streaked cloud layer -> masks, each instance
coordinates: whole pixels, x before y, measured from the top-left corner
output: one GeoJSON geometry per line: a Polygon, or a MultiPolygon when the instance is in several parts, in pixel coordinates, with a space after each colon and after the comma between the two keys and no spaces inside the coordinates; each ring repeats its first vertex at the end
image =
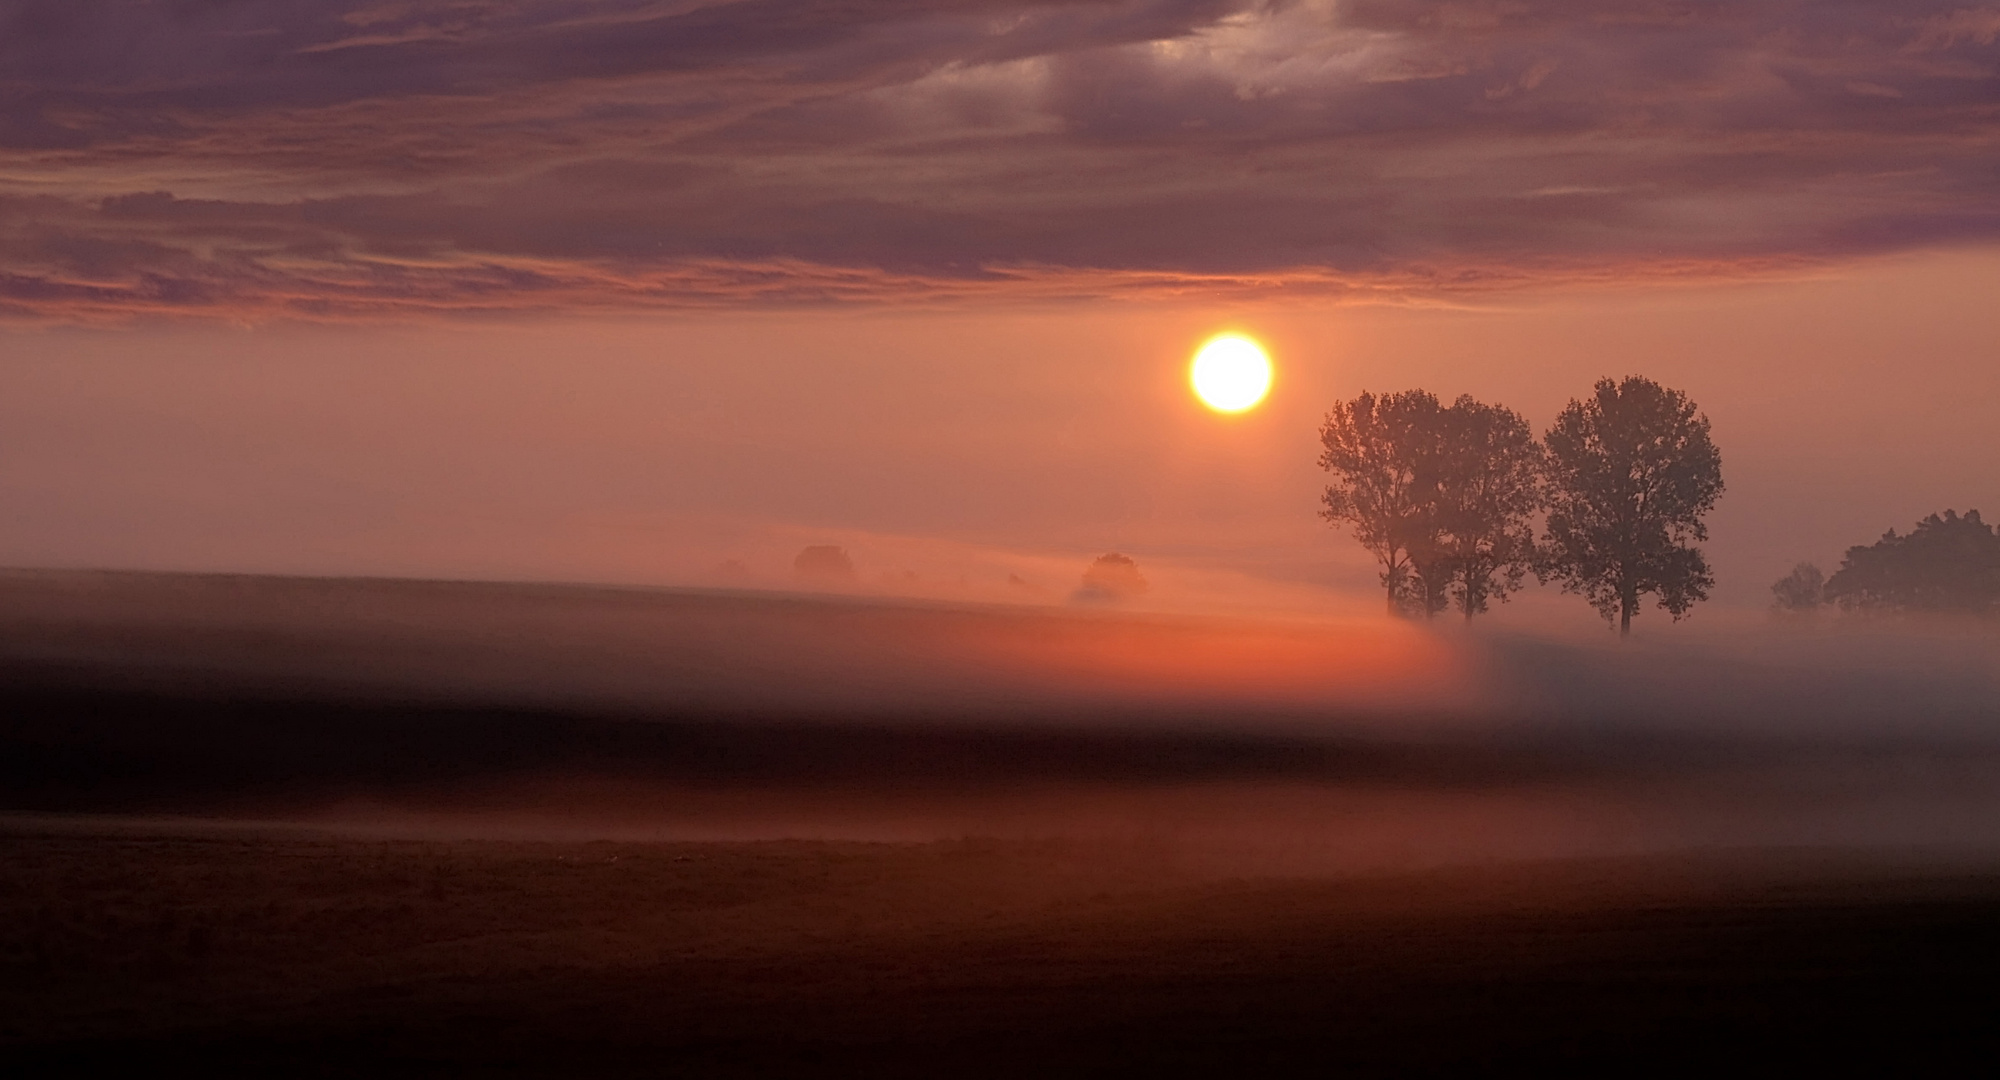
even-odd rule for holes
{"type": "Polygon", "coordinates": [[[0,7],[0,312],[19,318],[99,318],[161,313],[325,317],[1198,292],[1223,295],[1449,292],[1558,280],[1739,273],[1939,244],[1991,242],[2000,222],[2000,8],[1936,2],[1526,0],[1243,4],[1237,0],[850,0],[389,2],[26,0],[0,7]]]}

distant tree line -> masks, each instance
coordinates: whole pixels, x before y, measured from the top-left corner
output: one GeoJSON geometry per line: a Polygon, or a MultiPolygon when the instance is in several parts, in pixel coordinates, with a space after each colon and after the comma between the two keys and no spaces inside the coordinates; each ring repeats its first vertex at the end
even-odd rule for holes
{"type": "Polygon", "coordinates": [[[1528,574],[1582,596],[1625,635],[1646,593],[1677,620],[1708,595],[1714,576],[1696,543],[1708,539],[1702,519],[1723,493],[1719,454],[1710,438],[1708,421],[1683,394],[1637,376],[1598,382],[1587,398],[1570,401],[1540,441],[1519,413],[1462,396],[1447,406],[1429,391],[1411,390],[1379,397],[1369,393],[1335,405],[1322,424],[1320,465],[1333,476],[1322,497],[1322,517],[1351,532],[1380,561],[1389,612],[1427,619],[1454,607],[1467,621],[1522,587],[1528,574]]]}
{"type": "Polygon", "coordinates": [[[1892,528],[1875,544],[1850,547],[1836,572],[1829,578],[1813,563],[1801,563],[1772,586],[1775,607],[1786,612],[1808,612],[1830,604],[1846,610],[1871,613],[1948,613],[1986,615],[2000,613],[2000,536],[1974,509],[1961,516],[1951,509],[1922,519],[1910,533],[1900,535],[1892,528]]]}

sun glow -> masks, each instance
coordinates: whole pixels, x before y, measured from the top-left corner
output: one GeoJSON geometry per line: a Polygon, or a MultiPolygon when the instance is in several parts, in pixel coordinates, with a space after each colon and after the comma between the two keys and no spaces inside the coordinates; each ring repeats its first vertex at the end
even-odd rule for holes
{"type": "Polygon", "coordinates": [[[1259,404],[1268,393],[1272,379],[1271,363],[1263,348],[1252,339],[1240,335],[1226,334],[1212,338],[1197,351],[1190,366],[1190,383],[1196,396],[1211,409],[1226,413],[1243,412],[1259,404]]]}

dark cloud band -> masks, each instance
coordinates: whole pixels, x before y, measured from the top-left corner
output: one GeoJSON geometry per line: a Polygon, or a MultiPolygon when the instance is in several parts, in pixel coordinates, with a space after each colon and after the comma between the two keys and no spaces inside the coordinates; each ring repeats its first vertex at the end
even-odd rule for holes
{"type": "Polygon", "coordinates": [[[30,0],[0,9],[0,312],[35,317],[163,312],[347,314],[840,302],[1170,290],[1441,291],[1568,277],[1744,270],[1943,243],[1987,243],[2000,232],[2000,10],[1947,3],[1734,2],[1286,3],[1156,0],[1024,4],[997,0],[822,0],[319,3],[30,0]]]}

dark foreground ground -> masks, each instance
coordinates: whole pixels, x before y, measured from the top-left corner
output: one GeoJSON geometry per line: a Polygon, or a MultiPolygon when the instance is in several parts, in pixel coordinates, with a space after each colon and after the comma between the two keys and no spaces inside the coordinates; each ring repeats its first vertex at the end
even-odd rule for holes
{"type": "Polygon", "coordinates": [[[1590,860],[1355,878],[1213,877],[1139,847],[1026,842],[609,844],[399,841],[67,819],[14,819],[0,843],[0,1044],[13,1075],[116,1066],[264,1075],[536,1075],[899,1076],[1423,1074],[1511,1064],[1648,1072],[1841,1065],[1907,1072],[1991,1055],[2000,961],[2000,874],[1898,868],[1796,855],[1590,860]]]}

